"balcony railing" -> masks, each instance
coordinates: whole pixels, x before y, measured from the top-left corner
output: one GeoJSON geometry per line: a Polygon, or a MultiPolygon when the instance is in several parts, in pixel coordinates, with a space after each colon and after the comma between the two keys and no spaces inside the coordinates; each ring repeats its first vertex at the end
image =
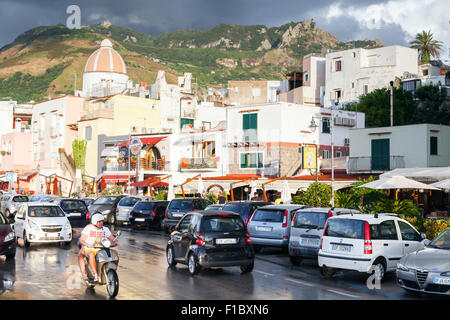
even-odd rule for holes
{"type": "Polygon", "coordinates": [[[217,169],[218,167],[218,160],[214,157],[210,157],[212,158],[182,158],[181,161],[181,168],[184,169],[217,169]]]}
{"type": "MultiPolygon", "coordinates": [[[[151,162],[146,159],[140,159],[140,163],[139,170],[142,171],[166,171],[170,170],[170,162],[160,159],[151,162]]],[[[107,163],[102,167],[102,171],[136,171],[137,161],[131,161],[129,166],[127,160],[123,160],[125,161],[121,163],[117,162],[111,162],[107,163]]]]}
{"type": "Polygon", "coordinates": [[[393,170],[399,168],[405,168],[405,163],[404,156],[382,156],[378,157],[349,157],[347,164],[347,168],[348,172],[352,173],[361,172],[384,171],[388,171],[393,170]]]}

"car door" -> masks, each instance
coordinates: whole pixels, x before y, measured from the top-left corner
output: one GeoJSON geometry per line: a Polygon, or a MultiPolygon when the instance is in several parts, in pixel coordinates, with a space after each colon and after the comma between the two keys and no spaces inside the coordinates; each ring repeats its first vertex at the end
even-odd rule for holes
{"type": "Polygon", "coordinates": [[[26,205],[22,205],[15,217],[14,228],[14,230],[17,236],[22,237],[23,235],[24,225],[25,221],[25,217],[27,209],[27,207],[26,205]]]}
{"type": "Polygon", "coordinates": [[[421,236],[418,231],[413,228],[410,224],[404,221],[398,220],[397,222],[398,224],[402,239],[403,245],[403,255],[413,252],[419,249],[423,248],[422,240],[421,236]]]}
{"type": "Polygon", "coordinates": [[[385,220],[379,224],[371,226],[371,235],[373,246],[373,252],[378,256],[382,256],[386,258],[387,262],[387,270],[391,270],[395,268],[398,262],[403,255],[403,245],[398,231],[394,220],[385,220]]]}
{"type": "Polygon", "coordinates": [[[178,259],[183,258],[187,252],[183,252],[182,247],[183,249],[183,237],[186,237],[186,234],[189,230],[189,226],[192,218],[192,214],[187,215],[181,219],[173,233],[171,235],[175,254],[175,258],[178,259]]]}

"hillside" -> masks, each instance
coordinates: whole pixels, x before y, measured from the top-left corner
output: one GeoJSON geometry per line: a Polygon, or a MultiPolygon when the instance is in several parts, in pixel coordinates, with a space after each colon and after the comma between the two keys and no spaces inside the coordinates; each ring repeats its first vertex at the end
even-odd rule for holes
{"type": "Polygon", "coordinates": [[[199,89],[210,85],[223,86],[230,80],[273,79],[282,79],[287,72],[301,69],[302,56],[311,53],[324,53],[328,50],[339,50],[356,47],[378,47],[383,45],[379,40],[372,41],[368,40],[343,43],[331,34],[318,28],[312,20],[287,24],[280,27],[267,28],[263,25],[245,26],[222,24],[206,31],[190,30],[181,30],[165,33],[156,38],[133,30],[112,25],[107,22],[95,25],[85,26],[77,30],[70,30],[62,25],[34,28],[17,37],[14,42],[0,49],[0,100],[9,97],[22,103],[31,100],[39,101],[50,95],[73,93],[74,81],[79,90],[82,86],[82,72],[89,55],[97,49],[101,40],[105,38],[111,39],[115,48],[122,56],[127,66],[129,76],[135,82],[145,81],[154,82],[158,70],[165,70],[169,83],[176,83],[176,77],[184,72],[191,72],[199,89]]]}

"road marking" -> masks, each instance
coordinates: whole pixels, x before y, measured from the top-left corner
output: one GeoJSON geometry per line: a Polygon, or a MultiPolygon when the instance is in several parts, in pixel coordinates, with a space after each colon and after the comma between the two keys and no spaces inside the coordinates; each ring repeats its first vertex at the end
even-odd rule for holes
{"type": "Polygon", "coordinates": [[[302,285],[309,286],[309,287],[313,287],[316,285],[313,285],[313,284],[301,281],[292,279],[291,278],[287,278],[284,280],[295,283],[302,285]]]}
{"type": "Polygon", "coordinates": [[[360,299],[359,298],[361,297],[349,294],[334,290],[330,289],[327,289],[327,291],[335,293],[341,295],[351,297],[360,299]]]}
{"type": "Polygon", "coordinates": [[[274,274],[264,272],[257,270],[255,270],[253,271],[267,276],[274,276],[274,274]]]}

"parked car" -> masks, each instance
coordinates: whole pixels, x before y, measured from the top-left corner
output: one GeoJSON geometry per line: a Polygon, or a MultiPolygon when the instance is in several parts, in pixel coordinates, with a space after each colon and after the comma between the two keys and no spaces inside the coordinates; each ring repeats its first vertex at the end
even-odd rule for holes
{"type": "Polygon", "coordinates": [[[250,218],[257,208],[271,204],[270,202],[254,201],[237,201],[233,202],[229,202],[224,205],[223,210],[238,213],[246,224],[247,225],[250,218]]]}
{"type": "Polygon", "coordinates": [[[0,210],[6,217],[9,220],[15,215],[20,205],[25,202],[28,202],[29,200],[28,196],[21,195],[15,194],[4,194],[1,201],[0,210]]]}
{"type": "Polygon", "coordinates": [[[211,202],[205,199],[201,198],[178,198],[170,201],[165,213],[165,217],[163,221],[163,228],[166,233],[169,233],[169,227],[177,224],[182,217],[188,212],[195,211],[204,210],[207,206],[212,204],[211,202]]]}
{"type": "Polygon", "coordinates": [[[397,264],[403,256],[424,247],[425,235],[418,232],[411,224],[394,214],[351,214],[330,217],[327,221],[321,241],[318,262],[321,272],[325,276],[331,276],[338,269],[353,270],[366,273],[375,269],[376,279],[381,281],[386,272],[395,271],[397,264]]]}
{"type": "Polygon", "coordinates": [[[93,214],[97,212],[101,212],[104,216],[106,222],[112,225],[116,223],[116,211],[117,205],[122,198],[126,197],[124,194],[119,196],[101,196],[91,204],[88,208],[90,213],[93,214]]]}
{"type": "Polygon", "coordinates": [[[88,208],[97,198],[93,197],[87,197],[89,198],[84,198],[82,199],[88,208]]]}
{"type": "Polygon", "coordinates": [[[57,204],[51,203],[42,203],[30,202],[22,205],[19,209],[17,213],[14,225],[14,229],[17,237],[24,239],[24,244],[27,248],[32,243],[59,243],[70,244],[72,239],[72,228],[68,219],[61,208],[57,204]]]}
{"type": "Polygon", "coordinates": [[[34,195],[29,198],[29,202],[53,202],[58,199],[61,197],[59,197],[54,195],[50,195],[43,194],[39,195],[34,195]]]}
{"type": "Polygon", "coordinates": [[[88,208],[83,200],[77,199],[63,198],[59,198],[61,199],[56,199],[53,203],[58,204],[69,220],[73,228],[84,228],[90,221],[90,214],[88,208]]]}
{"type": "Polygon", "coordinates": [[[291,262],[296,265],[300,264],[301,260],[305,258],[312,259],[317,259],[320,245],[320,240],[322,236],[326,221],[330,217],[343,214],[360,214],[361,212],[353,209],[335,208],[310,208],[297,210],[293,217],[290,230],[289,249],[289,253],[291,262]]]}
{"type": "Polygon", "coordinates": [[[164,218],[165,211],[168,205],[169,205],[169,201],[162,201],[154,200],[152,201],[140,201],[135,204],[130,213],[129,221],[133,229],[144,226],[145,227],[154,227],[161,228],[161,224],[164,218]]]}
{"type": "Polygon", "coordinates": [[[15,233],[10,224],[8,220],[4,215],[0,213],[0,255],[4,255],[8,258],[14,258],[16,251],[16,237],[15,233]]]}
{"type": "Polygon", "coordinates": [[[126,224],[130,223],[129,219],[130,215],[130,212],[136,203],[143,200],[143,198],[141,197],[137,197],[131,196],[129,197],[125,197],[121,199],[117,205],[116,210],[116,220],[118,225],[126,224]]]}
{"type": "Polygon", "coordinates": [[[212,205],[208,205],[205,209],[206,211],[209,210],[222,210],[222,209],[225,204],[210,204],[212,205]]]}
{"type": "Polygon", "coordinates": [[[254,264],[254,252],[249,235],[242,219],[238,214],[230,212],[209,210],[205,211],[190,212],[183,217],[175,227],[171,227],[172,231],[167,247],[166,252],[167,259],[169,266],[173,267],[178,263],[187,264],[191,275],[197,274],[201,268],[224,267],[239,266],[243,273],[252,272],[254,264]]]}
{"type": "Polygon", "coordinates": [[[396,272],[398,285],[411,293],[428,293],[446,295],[450,295],[450,229],[447,229],[436,237],[424,248],[404,256],[398,263],[396,272]]]}
{"type": "Polygon", "coordinates": [[[273,247],[288,248],[290,232],[290,227],[293,214],[299,209],[307,207],[303,205],[285,204],[281,205],[269,205],[258,208],[251,217],[247,226],[255,251],[257,252],[264,247],[273,247]]]}

